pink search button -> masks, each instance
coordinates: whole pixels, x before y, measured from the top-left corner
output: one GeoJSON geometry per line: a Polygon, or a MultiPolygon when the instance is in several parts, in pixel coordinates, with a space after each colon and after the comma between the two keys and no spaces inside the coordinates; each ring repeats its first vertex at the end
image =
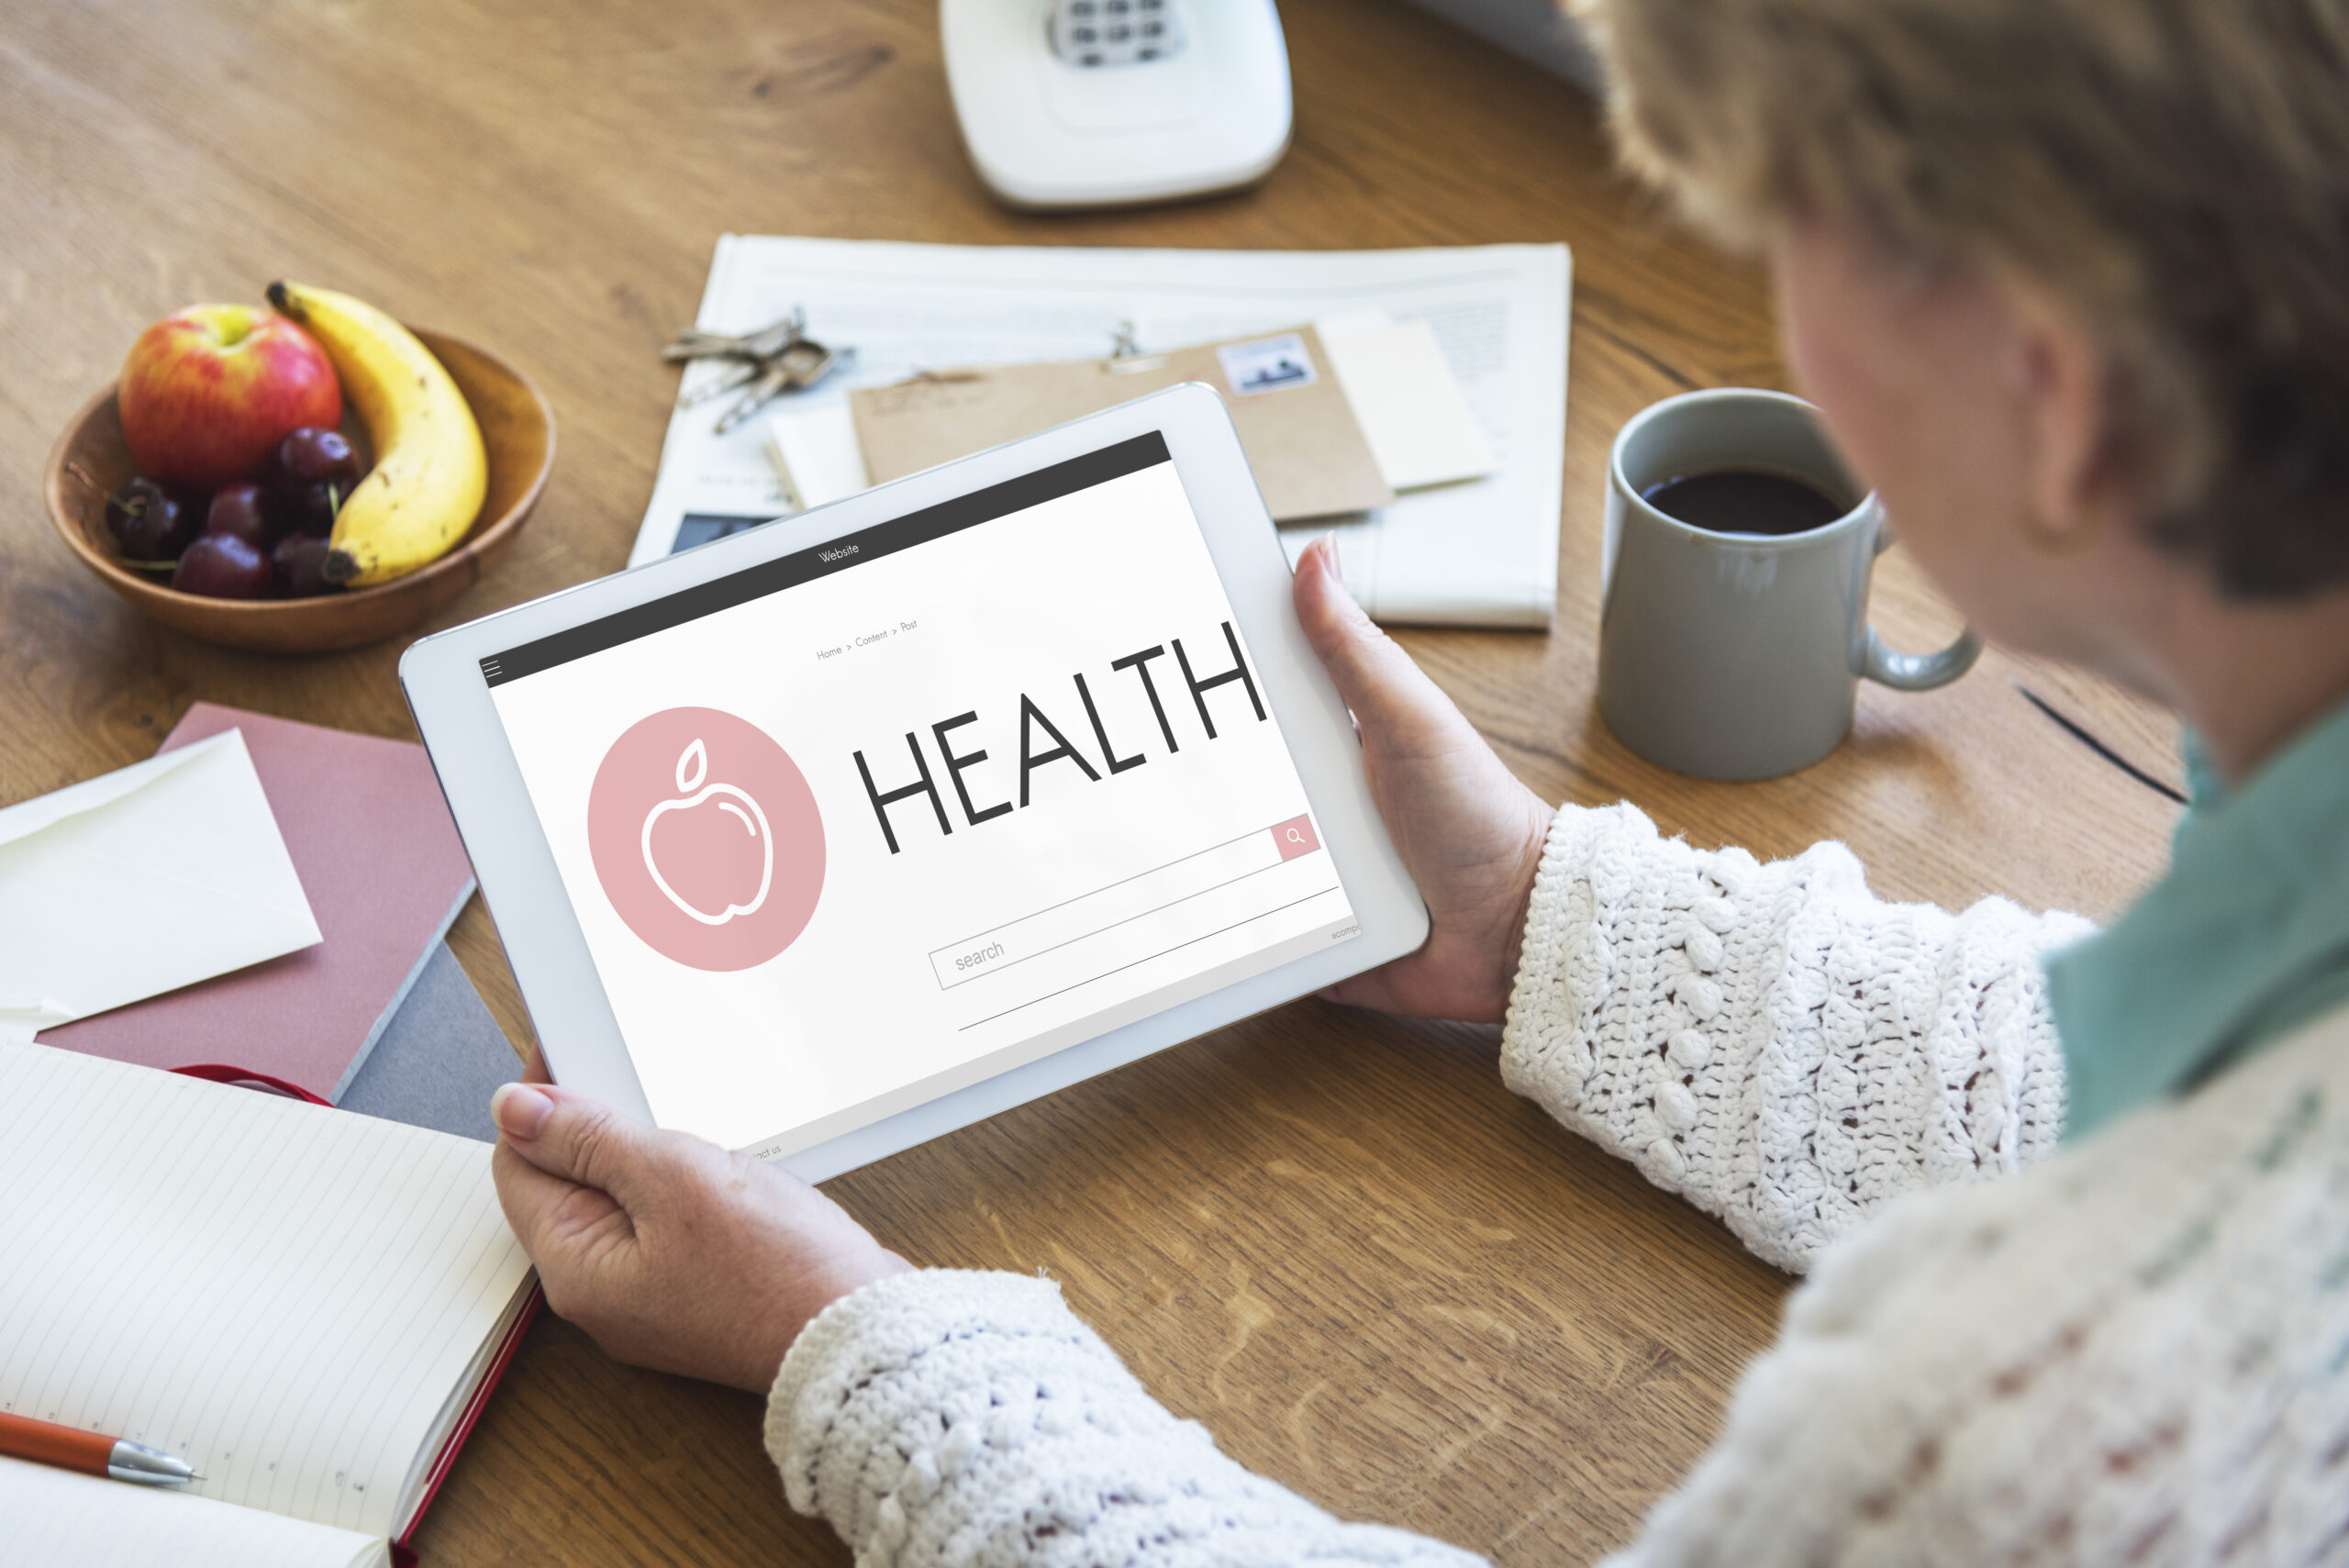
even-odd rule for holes
{"type": "Polygon", "coordinates": [[[1314,851],[1320,847],[1308,816],[1300,816],[1274,827],[1271,830],[1283,862],[1314,851]]]}

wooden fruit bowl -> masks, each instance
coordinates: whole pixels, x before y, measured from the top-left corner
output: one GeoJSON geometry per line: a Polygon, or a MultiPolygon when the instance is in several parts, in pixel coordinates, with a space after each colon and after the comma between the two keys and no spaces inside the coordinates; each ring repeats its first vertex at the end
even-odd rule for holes
{"type": "Polygon", "coordinates": [[[137,473],[122,433],[115,388],[109,386],[83,407],[52,447],[44,480],[50,521],[74,554],[115,591],[152,619],[209,642],[274,653],[324,652],[355,648],[395,636],[423,622],[478,581],[512,543],[538,500],[552,466],[556,441],[552,410],[527,376],[502,359],[459,338],[411,328],[453,377],[480,425],[487,457],[487,489],[481,515],[457,547],[422,568],[388,583],[304,599],[237,601],[176,592],[161,574],[132,571],[118,557],[104,527],[105,496],[137,473]]]}

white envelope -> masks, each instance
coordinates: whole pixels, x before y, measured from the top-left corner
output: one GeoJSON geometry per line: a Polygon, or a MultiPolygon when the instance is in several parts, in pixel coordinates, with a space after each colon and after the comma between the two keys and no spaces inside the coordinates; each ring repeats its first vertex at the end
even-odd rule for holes
{"type": "Polygon", "coordinates": [[[322,938],[239,732],[229,730],[161,756],[0,810],[0,1041],[29,1042],[38,1030],[130,1003],[316,944],[322,938]]]}
{"type": "Polygon", "coordinates": [[[1339,381],[1389,486],[1399,493],[1491,474],[1497,466],[1490,444],[1470,409],[1431,324],[1422,319],[1393,324],[1383,312],[1365,311],[1315,323],[1339,381]]]}

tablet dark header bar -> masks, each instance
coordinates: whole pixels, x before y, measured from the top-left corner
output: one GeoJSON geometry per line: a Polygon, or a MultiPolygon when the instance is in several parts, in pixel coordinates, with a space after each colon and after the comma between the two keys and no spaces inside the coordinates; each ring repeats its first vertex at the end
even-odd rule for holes
{"type": "Polygon", "coordinates": [[[1152,431],[797,552],[780,557],[481,659],[484,683],[493,687],[1171,461],[1163,433],[1152,431]]]}

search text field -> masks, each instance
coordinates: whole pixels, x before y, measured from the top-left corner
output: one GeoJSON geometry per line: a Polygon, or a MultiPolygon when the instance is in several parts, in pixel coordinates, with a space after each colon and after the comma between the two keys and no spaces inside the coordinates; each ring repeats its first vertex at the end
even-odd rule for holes
{"type": "MultiPolygon", "coordinates": [[[[1310,818],[1301,816],[1144,871],[930,952],[929,958],[942,989],[1024,967],[1033,971],[1039,984],[1052,990],[1109,972],[1339,886],[1325,856],[1316,865],[1285,869],[1320,850],[1310,818]]],[[[1007,993],[1035,988],[1007,981],[1007,993]]]]}

